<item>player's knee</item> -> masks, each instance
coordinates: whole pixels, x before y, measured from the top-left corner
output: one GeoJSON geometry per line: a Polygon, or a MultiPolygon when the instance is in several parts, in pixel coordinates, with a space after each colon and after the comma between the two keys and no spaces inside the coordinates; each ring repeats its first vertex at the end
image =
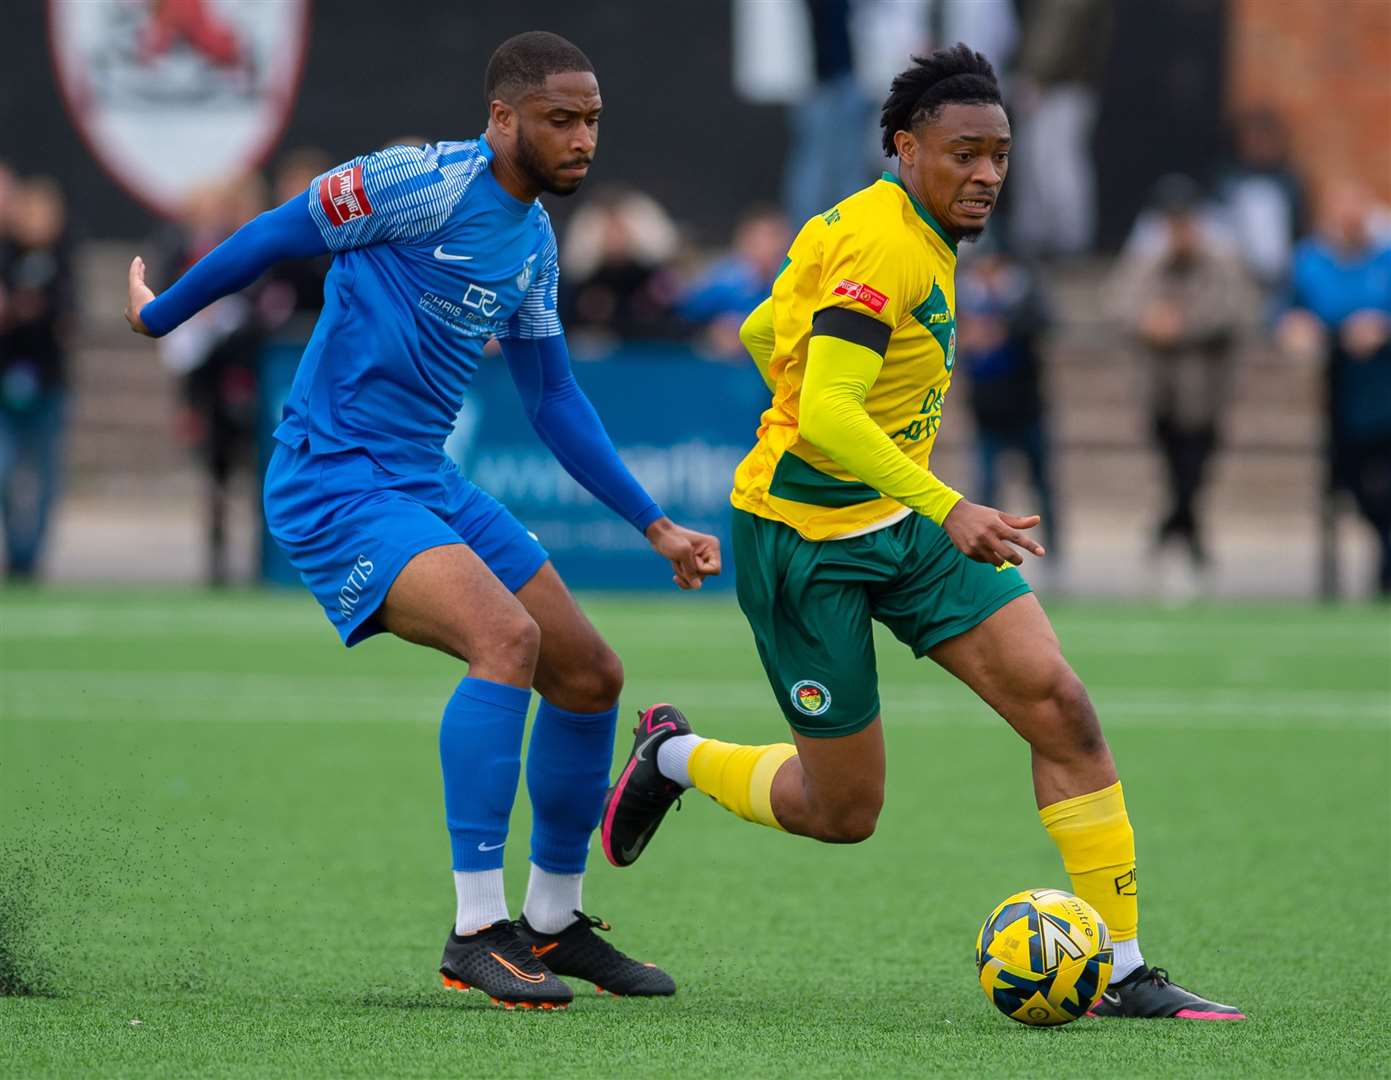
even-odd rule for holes
{"type": "Polygon", "coordinates": [[[1050,692],[1048,704],[1056,719],[1057,728],[1063,737],[1062,741],[1071,756],[1089,757],[1106,752],[1106,746],[1097,715],[1082,680],[1063,662],[1050,692]]]}
{"type": "Polygon", "coordinates": [[[613,650],[605,646],[597,659],[592,675],[592,692],[598,708],[609,708],[617,703],[624,685],[624,669],[621,661],[613,650]]]}
{"type": "Polygon", "coordinates": [[[491,670],[496,669],[501,675],[521,677],[529,684],[534,673],[540,649],[541,631],[535,621],[522,610],[489,627],[485,641],[471,658],[476,663],[481,663],[491,670]]]}
{"type": "Polygon", "coordinates": [[[614,651],[602,643],[600,648],[574,679],[574,692],[584,701],[575,709],[581,713],[599,713],[618,704],[619,693],[623,693],[623,662],[614,651]]]}
{"type": "Polygon", "coordinates": [[[617,704],[624,684],[624,672],[621,660],[601,639],[592,650],[585,650],[559,664],[553,656],[537,675],[537,685],[546,699],[560,708],[579,713],[598,713],[607,711],[617,704]]]}
{"type": "Polygon", "coordinates": [[[856,801],[839,805],[823,812],[819,817],[816,829],[816,838],[826,843],[851,844],[863,842],[874,834],[883,803],[883,791],[875,793],[866,793],[856,801]]]}

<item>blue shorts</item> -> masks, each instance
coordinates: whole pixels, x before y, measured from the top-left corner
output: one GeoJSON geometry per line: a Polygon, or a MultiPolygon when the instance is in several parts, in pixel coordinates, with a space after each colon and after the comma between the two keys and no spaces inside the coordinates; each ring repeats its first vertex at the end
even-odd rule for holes
{"type": "Polygon", "coordinates": [[[445,458],[439,470],[402,476],[384,470],[364,451],[315,455],[306,443],[296,447],[277,444],[264,481],[263,500],[268,529],[349,647],[385,629],[374,618],[397,575],[416,554],[434,547],[463,543],[472,549],[506,588],[515,593],[535,575],[549,557],[535,537],[498,501],[462,477],[455,466],[445,458]]]}

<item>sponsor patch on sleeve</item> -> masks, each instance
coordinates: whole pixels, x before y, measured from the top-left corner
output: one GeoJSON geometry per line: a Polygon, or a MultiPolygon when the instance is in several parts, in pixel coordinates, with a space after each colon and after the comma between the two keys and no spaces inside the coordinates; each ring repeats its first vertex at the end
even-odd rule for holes
{"type": "Polygon", "coordinates": [[[319,183],[319,196],[322,207],[331,225],[338,227],[354,220],[369,216],[374,212],[366,194],[361,165],[353,165],[325,175],[319,183]]]}
{"type": "Polygon", "coordinates": [[[880,292],[867,285],[847,279],[842,279],[833,291],[835,295],[846,296],[864,305],[877,314],[881,313],[888,299],[887,295],[880,292]]]}

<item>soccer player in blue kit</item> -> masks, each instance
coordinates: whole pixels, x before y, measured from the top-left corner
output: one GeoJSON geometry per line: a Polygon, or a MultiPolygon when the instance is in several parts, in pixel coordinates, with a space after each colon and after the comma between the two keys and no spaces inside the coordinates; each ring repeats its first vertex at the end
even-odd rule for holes
{"type": "Polygon", "coordinates": [[[268,527],[349,647],[382,630],[467,661],[468,669],[442,714],[440,749],[458,908],[440,968],[445,987],[480,990],[507,1007],[562,1008],[574,995],[558,975],[576,976],[618,995],[671,995],[676,985],[661,969],[631,959],[594,933],[609,926],[581,910],[582,873],[608,784],[623,667],[578,607],[535,539],[501,504],[463,478],[441,449],[488,339],[496,338],[537,434],[578,483],[645,535],[685,589],[720,571],[719,541],[670,522],[621,461],[573,375],[557,310],[557,243],[539,194],[572,194],[583,181],[596,147],[601,100],[590,61],[558,35],[530,31],[499,45],[486,70],[489,125],[478,140],[390,148],[352,160],[316,179],[305,193],[247,223],[157,298],[145,284],[142,260],[130,265],[128,319],[135,331],[160,337],[220,296],[246,286],[277,260],[334,252],[323,311],[297,370],[263,488],[268,527]],[[510,921],[503,889],[503,850],[519,777],[524,726],[533,686],[541,696],[529,746],[526,776],[533,812],[530,878],[520,920],[510,921]]]}

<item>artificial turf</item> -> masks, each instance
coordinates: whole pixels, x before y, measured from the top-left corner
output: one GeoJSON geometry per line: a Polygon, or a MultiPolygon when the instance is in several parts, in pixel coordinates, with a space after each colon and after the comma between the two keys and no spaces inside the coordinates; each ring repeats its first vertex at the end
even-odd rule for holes
{"type": "MultiPolygon", "coordinates": [[[[593,854],[585,906],[613,923],[615,943],[670,970],[682,988],[674,1000],[613,1000],[583,986],[566,1014],[513,1014],[439,988],[435,970],[453,906],[435,743],[438,712],[462,670],[451,660],[382,637],[346,653],[307,597],[295,594],[11,590],[0,594],[0,991],[0,1076],[846,1077],[850,1076],[1369,1075],[1386,1072],[1391,960],[1391,615],[1386,608],[1055,606],[1052,613],[1070,659],[1091,688],[1120,766],[1139,843],[1143,949],[1179,981],[1244,1008],[1252,1019],[1236,1024],[1083,1020],[1060,1030],[1027,1030],[993,1011],[977,985],[971,953],[980,919],[1005,895],[1025,887],[1068,884],[1033,807],[1025,745],[949,677],[885,639],[879,657],[889,749],[888,803],[877,834],[863,846],[826,847],[741,823],[699,797],[688,798],[635,867],[618,872],[593,854]]],[[[742,619],[727,599],[591,599],[586,606],[628,667],[625,711],[661,698],[682,703],[701,732],[746,742],[785,737],[742,619]]],[[[526,801],[519,797],[507,873],[514,906],[525,880],[526,801]]]]}

